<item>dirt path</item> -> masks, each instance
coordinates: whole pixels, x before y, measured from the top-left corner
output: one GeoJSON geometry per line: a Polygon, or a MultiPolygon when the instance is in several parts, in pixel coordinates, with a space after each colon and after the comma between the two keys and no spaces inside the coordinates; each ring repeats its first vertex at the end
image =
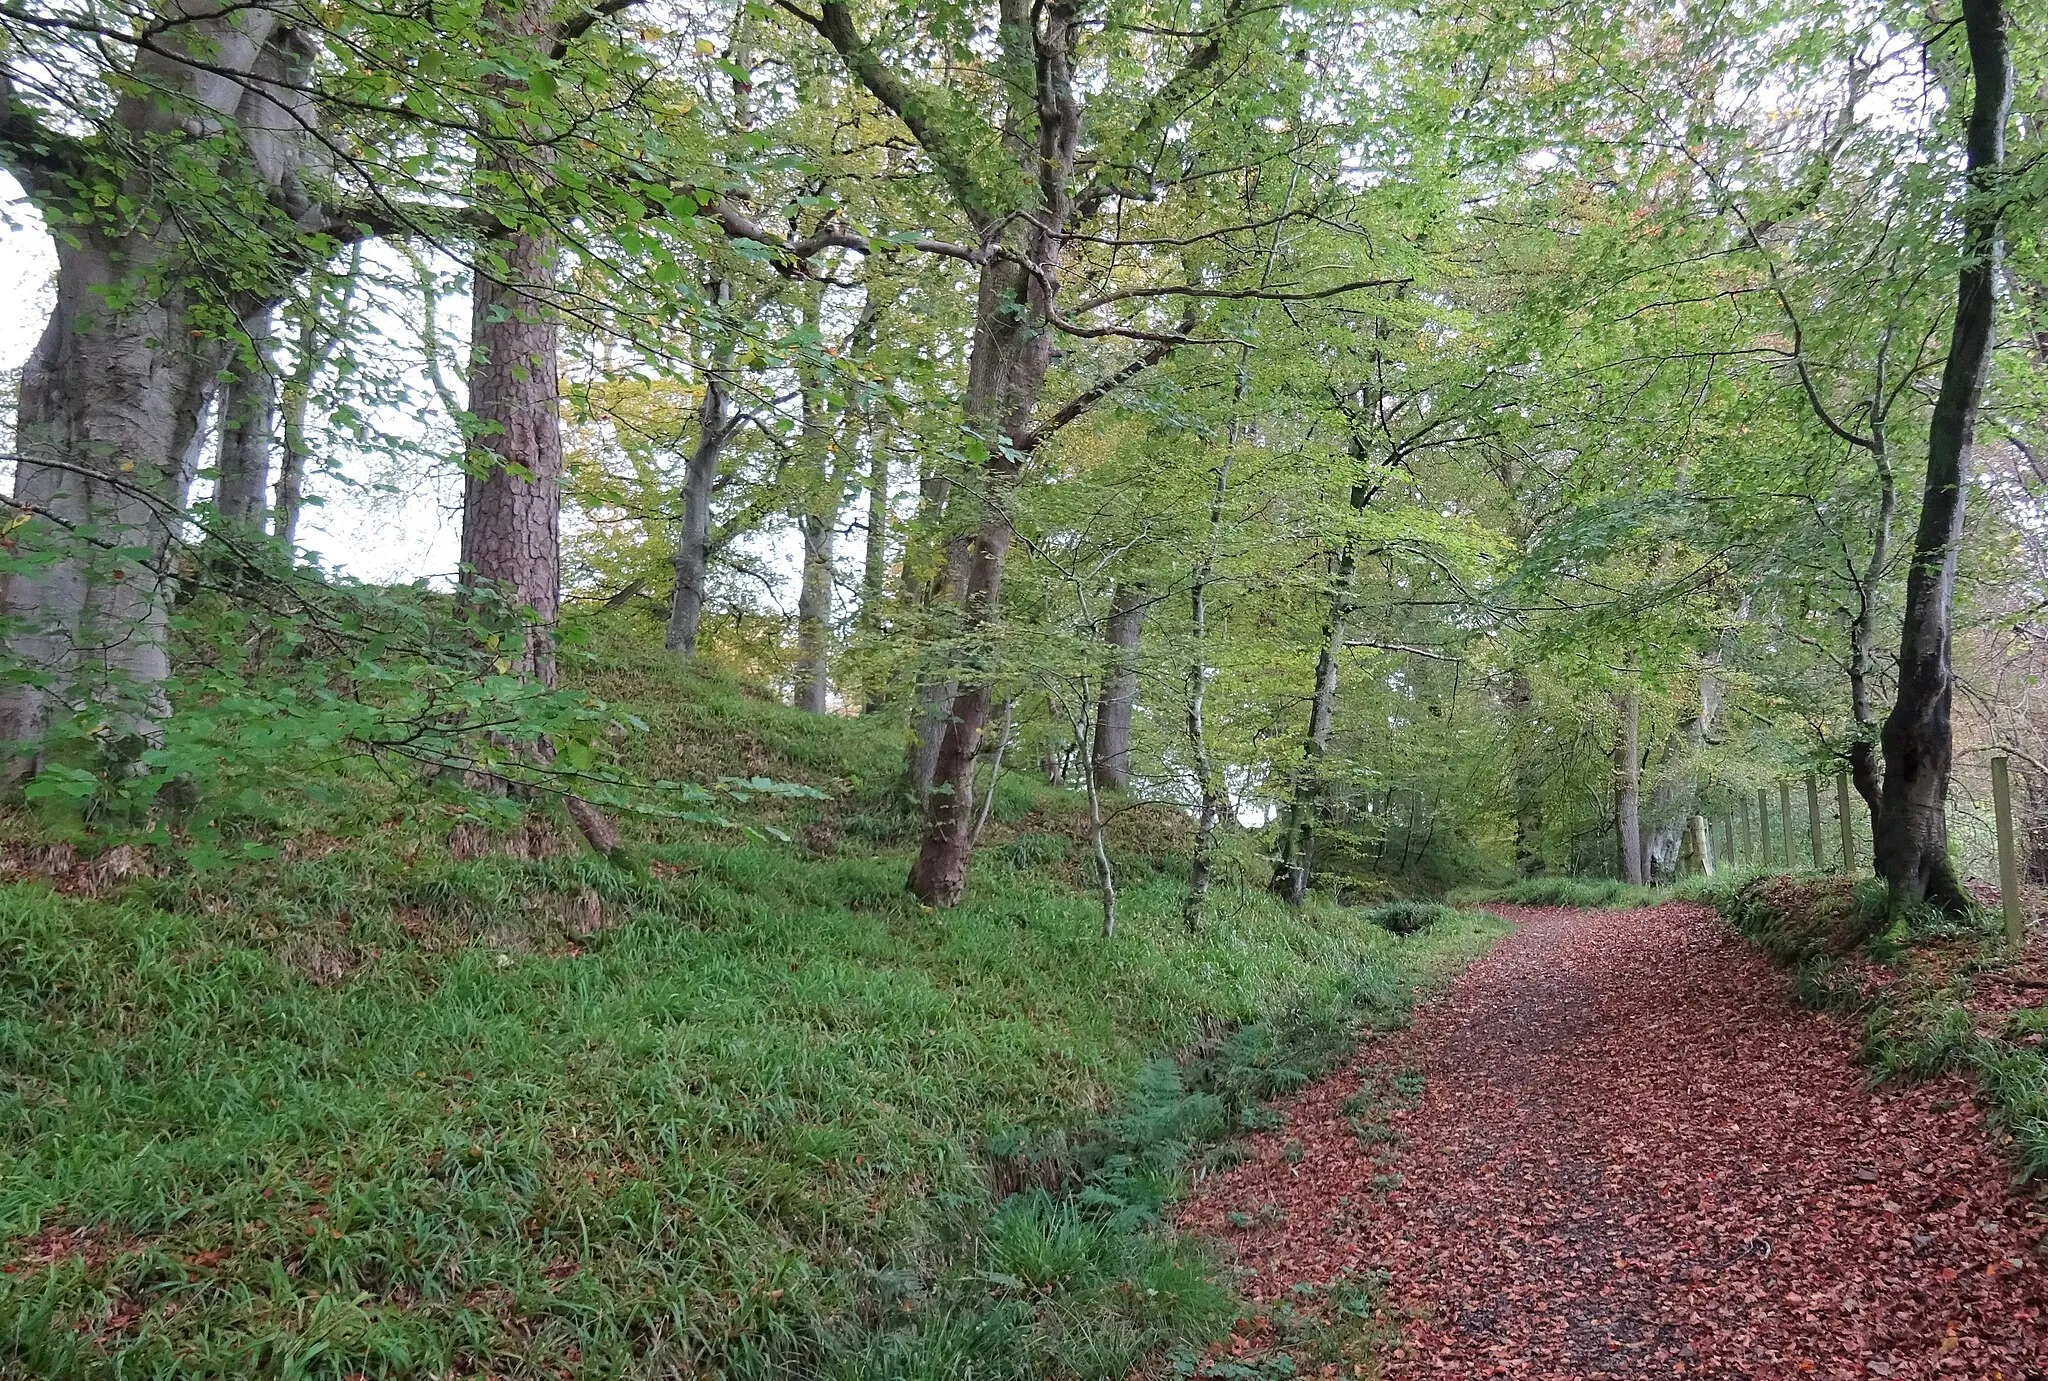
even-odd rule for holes
{"type": "Polygon", "coordinates": [[[1253,1159],[1203,1185],[1184,1218],[1231,1241],[1263,1297],[1350,1272],[1387,1271],[1392,1303],[1409,1321],[1385,1376],[1557,1378],[1599,1376],[2048,1378],[2048,1203],[2008,1195],[2005,1172],[1963,1085],[1953,1080],[1873,1094],[1864,1090],[1850,1025],[1795,1008],[1776,975],[1701,907],[1675,904],[1629,912],[1513,909],[1521,928],[1424,1012],[1415,1032],[1370,1050],[1358,1069],[1303,1092],[1253,1159]],[[1346,1104],[1365,1072],[1392,1062],[1423,1069],[1422,1098],[1392,1117],[1393,1143],[1360,1138],[1346,1104]]]}

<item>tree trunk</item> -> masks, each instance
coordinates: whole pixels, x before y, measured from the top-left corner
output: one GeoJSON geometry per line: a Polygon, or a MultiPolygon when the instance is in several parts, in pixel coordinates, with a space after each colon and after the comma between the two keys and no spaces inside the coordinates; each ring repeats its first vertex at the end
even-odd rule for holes
{"type": "MultiPolygon", "coordinates": [[[[887,594],[890,517],[890,460],[887,430],[878,419],[870,419],[866,439],[869,449],[866,488],[866,527],[858,624],[863,634],[872,640],[881,634],[887,594]]],[[[877,713],[886,702],[885,688],[877,676],[872,684],[863,688],[863,712],[877,713]]]]}
{"type": "MultiPolygon", "coordinates": [[[[951,906],[963,893],[973,845],[973,767],[978,741],[991,707],[992,693],[988,680],[978,675],[955,695],[937,754],[932,789],[927,799],[925,835],[907,885],[926,905],[951,906]]],[[[993,514],[976,536],[968,578],[966,616],[970,626],[985,626],[1000,595],[1003,566],[1012,534],[1008,523],[993,514]]]]}
{"type": "Polygon", "coordinates": [[[560,603],[559,515],[563,454],[560,426],[558,364],[559,325],[547,295],[555,276],[556,246],[551,235],[517,230],[481,244],[474,288],[468,411],[476,431],[468,461],[461,541],[461,581],[471,598],[520,623],[524,635],[511,670],[551,686],[554,682],[553,632],[560,603]]]}
{"type": "Polygon", "coordinates": [[[1532,877],[1542,870],[1541,838],[1543,821],[1539,761],[1533,740],[1536,728],[1532,715],[1534,691],[1526,670],[1518,666],[1512,669],[1507,697],[1515,759],[1513,780],[1515,823],[1513,850],[1514,864],[1517,876],[1532,877]]]}
{"type": "Polygon", "coordinates": [[[1688,760],[1709,740],[1725,694],[1725,683],[1710,669],[1702,671],[1698,683],[1698,711],[1666,740],[1659,756],[1659,771],[1646,803],[1651,822],[1643,848],[1643,868],[1646,882],[1654,882],[1676,872],[1682,837],[1696,809],[1699,786],[1697,778],[1688,768],[1688,760]]]}
{"type": "Polygon", "coordinates": [[[797,618],[798,656],[794,695],[795,708],[822,714],[828,709],[833,581],[834,519],[808,513],[801,518],[802,566],[797,618]]]}
{"type": "Polygon", "coordinates": [[[1931,903],[1956,912],[1969,906],[1949,856],[1945,810],[1953,759],[1951,712],[1954,678],[1951,664],[1952,604],[1976,416],[1995,347],[1997,281],[2001,256],[2005,130],[2014,80],[2003,0],[1962,0],[1975,89],[1967,129],[1968,195],[1961,205],[1964,259],[1948,355],[1930,422],[1925,490],[1905,597],[1896,703],[1883,728],[1884,786],[1874,837],[1876,863],[1896,903],[1931,903]]]}
{"type": "Polygon", "coordinates": [[[264,527],[277,395],[276,377],[272,357],[273,309],[267,304],[247,317],[242,325],[247,341],[236,342],[230,352],[229,375],[219,411],[217,477],[214,505],[216,517],[235,531],[247,534],[260,533],[264,527]]]}
{"type": "Polygon", "coordinates": [[[17,411],[17,463],[12,508],[26,522],[10,538],[15,552],[44,554],[44,560],[7,576],[0,590],[0,614],[14,621],[6,651],[29,679],[0,686],[0,742],[20,745],[12,776],[37,771],[54,720],[99,702],[119,752],[132,758],[153,738],[165,707],[158,688],[168,676],[167,613],[175,586],[168,556],[196,467],[202,422],[227,350],[192,326],[192,296],[175,288],[117,309],[140,257],[175,252],[167,245],[109,242],[87,232],[58,244],[57,302],[45,330],[23,371],[17,411]]]}
{"type": "MultiPolygon", "coordinates": [[[[713,499],[722,453],[732,428],[728,374],[735,345],[730,330],[723,330],[702,372],[703,393],[697,413],[697,439],[686,465],[681,519],[673,561],[674,585],[664,641],[667,650],[683,657],[695,656],[705,600],[713,499]]],[[[730,304],[730,285],[723,280],[714,280],[706,293],[715,311],[723,311],[730,304]]]]}
{"type": "Polygon", "coordinates": [[[157,735],[170,667],[166,639],[173,580],[168,561],[194,473],[204,418],[230,352],[213,321],[245,318],[282,293],[305,247],[296,223],[312,216],[299,175],[317,113],[300,91],[311,70],[312,43],[273,8],[232,8],[180,16],[155,45],[140,51],[109,115],[110,137],[79,144],[41,130],[15,100],[11,74],[0,65],[0,108],[8,112],[7,166],[58,235],[57,296],[47,325],[23,371],[18,400],[15,488],[7,544],[39,559],[0,580],[0,616],[9,622],[6,657],[18,675],[0,686],[0,745],[15,745],[1,778],[39,769],[56,719],[94,705],[98,739],[129,759],[157,735]],[[189,222],[167,203],[156,161],[175,144],[222,183],[218,212],[242,218],[215,230],[240,237],[263,282],[227,276],[187,238],[189,222]],[[189,137],[198,131],[231,136],[208,150],[189,137]],[[204,68],[180,59],[184,52],[204,54],[204,68]],[[86,166],[74,168],[58,147],[67,146],[86,166]]]}
{"type": "MultiPolygon", "coordinates": [[[[813,362],[799,363],[801,420],[798,444],[802,459],[802,511],[797,515],[802,547],[797,623],[797,658],[793,701],[798,709],[824,714],[829,700],[834,574],[834,537],[846,479],[833,452],[834,430],[819,371],[813,362]]],[[[814,295],[807,306],[807,321],[816,327],[820,300],[814,295]]]]}
{"type": "MultiPolygon", "coordinates": [[[[338,275],[324,269],[316,270],[304,300],[295,306],[298,313],[293,366],[281,383],[279,408],[280,460],[271,513],[270,533],[288,549],[294,549],[303,502],[306,469],[310,454],[305,421],[314,384],[336,347],[347,334],[362,267],[362,245],[352,245],[348,263],[338,275]],[[329,294],[338,285],[331,319],[321,317],[329,294]]],[[[438,392],[444,391],[437,359],[429,369],[438,392]]],[[[450,406],[451,419],[460,424],[460,409],[450,406]]]]}
{"type": "MultiPolygon", "coordinates": [[[[1291,905],[1299,906],[1304,900],[1312,869],[1314,818],[1321,789],[1320,765],[1325,755],[1333,721],[1341,654],[1354,597],[1356,543],[1348,537],[1342,546],[1328,608],[1312,694],[1308,730],[1303,743],[1302,761],[1295,773],[1270,887],[1291,905]]],[[[1353,514],[1366,510],[1376,489],[1362,478],[1353,484],[1348,505],[1353,514]]],[[[1352,444],[1353,461],[1363,464],[1365,457],[1355,435],[1352,444]]]]}
{"type": "Polygon", "coordinates": [[[1092,763],[1095,782],[1102,789],[1124,791],[1130,787],[1130,733],[1137,693],[1138,653],[1149,592],[1142,583],[1119,583],[1115,591],[1105,633],[1108,663],[1102,682],[1092,746],[1092,763]]]}
{"type": "MultiPolygon", "coordinates": [[[[559,373],[559,321],[553,301],[558,248],[552,233],[509,226],[476,246],[467,422],[474,430],[467,457],[459,577],[467,601],[501,618],[517,619],[523,635],[510,661],[510,673],[555,686],[554,632],[560,606],[560,515],[563,466],[559,373]]],[[[546,174],[550,159],[543,146],[486,152],[480,161],[481,181],[507,186],[546,174]]],[[[615,827],[595,807],[565,792],[568,812],[594,850],[611,853],[621,842],[615,827]]],[[[546,42],[545,11],[531,5],[513,14],[494,17],[511,34],[546,42]]],[[[553,761],[553,746],[543,738],[534,751],[540,763],[553,761]]]]}
{"type": "Polygon", "coordinates": [[[1616,697],[1619,725],[1614,753],[1617,845],[1622,877],[1628,884],[1641,886],[1645,881],[1642,833],[1640,823],[1640,693],[1631,681],[1629,688],[1616,697]]]}

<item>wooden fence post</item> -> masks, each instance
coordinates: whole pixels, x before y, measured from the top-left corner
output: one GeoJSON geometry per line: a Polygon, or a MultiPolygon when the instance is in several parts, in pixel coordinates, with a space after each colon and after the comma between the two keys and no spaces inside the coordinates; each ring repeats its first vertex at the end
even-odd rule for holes
{"type": "Polygon", "coordinates": [[[1781,779],[1779,786],[1781,849],[1781,862],[1786,872],[1795,871],[1790,783],[1781,779]]]}
{"type": "Polygon", "coordinates": [[[1809,811],[1808,818],[1808,830],[1814,871],[1824,870],[1823,830],[1821,821],[1818,777],[1816,772],[1810,770],[1806,775],[1806,788],[1809,811]]]}
{"type": "Polygon", "coordinates": [[[2008,758],[2000,754],[1992,759],[1992,780],[2002,904],[2008,945],[2017,949],[2024,941],[2024,916],[2019,892],[2018,869],[2012,816],[2008,758]]]}
{"type": "Polygon", "coordinates": [[[1851,788],[1848,772],[1842,771],[1836,774],[1836,793],[1842,849],[1841,872],[1852,876],[1858,871],[1855,863],[1856,849],[1854,825],[1851,810],[1851,788]]]}

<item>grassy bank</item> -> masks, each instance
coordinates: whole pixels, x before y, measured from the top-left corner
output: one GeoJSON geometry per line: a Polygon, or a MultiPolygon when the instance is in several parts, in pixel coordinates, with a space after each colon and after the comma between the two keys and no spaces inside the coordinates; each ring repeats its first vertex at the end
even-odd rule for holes
{"type": "Polygon", "coordinates": [[[1631,885],[1615,879],[1566,876],[1540,876],[1517,880],[1502,886],[1454,890],[1447,899],[1454,904],[1468,906],[1489,903],[1535,906],[1553,906],[1592,909],[1650,905],[1668,896],[1658,889],[1631,885]]]}
{"type": "Polygon", "coordinates": [[[887,728],[798,716],[704,682],[645,712],[668,751],[821,786],[831,801],[774,801],[787,839],[670,827],[626,868],[585,856],[451,858],[446,837],[410,823],[346,840],[309,838],[281,858],[218,875],[81,865],[0,885],[0,1238],[0,1372],[36,1375],[985,1378],[1122,1377],[1138,1359],[1193,1347],[1227,1329],[1235,1305],[1213,1260],[1161,1226],[1161,1209],[1191,1169],[1262,1118],[1258,1105],[1343,1056],[1362,1028],[1401,1024],[1417,991],[1470,961],[1500,929],[1487,918],[1453,912],[1405,937],[1337,907],[1292,914],[1247,894],[1190,936],[1171,862],[1126,845],[1123,927],[1104,941],[1092,899],[1076,889],[1067,797],[1020,780],[1008,789],[966,905],[934,914],[904,897],[901,815],[884,782],[894,745],[887,728]]]}
{"type": "Polygon", "coordinates": [[[1863,1023],[1861,1057],[1876,1080],[1929,1078],[1954,1071],[1972,1075],[2020,1180],[2048,1174],[2048,940],[2037,931],[2018,955],[2007,947],[1996,915],[1981,911],[1960,922],[1926,914],[1890,915],[1882,882],[1831,876],[1758,877],[1713,898],[1725,917],[1774,962],[1792,971],[1796,994],[1809,1005],[1859,1016],[1863,1023]]]}

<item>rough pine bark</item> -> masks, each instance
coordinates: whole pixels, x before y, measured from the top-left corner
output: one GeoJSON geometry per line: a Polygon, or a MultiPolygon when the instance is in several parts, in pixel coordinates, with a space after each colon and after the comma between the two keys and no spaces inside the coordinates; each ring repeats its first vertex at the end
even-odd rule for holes
{"type": "MultiPolygon", "coordinates": [[[[554,633],[560,606],[560,519],[563,449],[560,418],[559,323],[553,300],[558,251],[554,234],[529,224],[507,224],[477,245],[467,409],[472,437],[467,461],[461,542],[461,585],[472,604],[520,624],[523,635],[507,670],[550,687],[556,684],[554,633]]],[[[543,130],[527,130],[534,143],[490,149],[479,160],[480,181],[517,202],[549,171],[543,130]]],[[[547,11],[533,4],[513,14],[498,13],[489,20],[513,43],[525,40],[540,48],[551,40],[547,11]]],[[[563,801],[591,847],[605,853],[620,847],[618,831],[601,812],[571,793],[563,801]]],[[[553,761],[553,747],[543,738],[535,749],[541,762],[553,761]]]]}
{"type": "Polygon", "coordinates": [[[559,414],[558,323],[547,295],[554,276],[557,251],[553,236],[523,229],[502,234],[479,247],[479,264],[474,283],[468,412],[475,430],[466,479],[461,540],[461,582],[472,598],[519,622],[524,635],[510,670],[552,686],[554,680],[553,632],[560,604],[559,514],[563,456],[559,414]]]}
{"type": "Polygon", "coordinates": [[[1925,487],[1905,596],[1896,702],[1883,727],[1884,786],[1874,830],[1874,857],[1896,903],[1933,903],[1951,911],[1969,906],[1950,859],[1945,809],[1953,762],[1952,606],[1976,416],[1995,347],[1997,285],[2002,244],[2005,131],[2015,81],[2003,0],[1963,0],[1962,8],[1974,87],[1966,135],[1968,192],[1961,208],[1964,256],[1948,355],[1930,422],[1925,487]]]}
{"type": "Polygon", "coordinates": [[[1100,789],[1127,791],[1131,780],[1130,754],[1131,728],[1138,689],[1138,654],[1149,593],[1142,583],[1126,582],[1117,585],[1105,631],[1107,664],[1101,687],[1092,744],[1093,778],[1100,789]]]}

